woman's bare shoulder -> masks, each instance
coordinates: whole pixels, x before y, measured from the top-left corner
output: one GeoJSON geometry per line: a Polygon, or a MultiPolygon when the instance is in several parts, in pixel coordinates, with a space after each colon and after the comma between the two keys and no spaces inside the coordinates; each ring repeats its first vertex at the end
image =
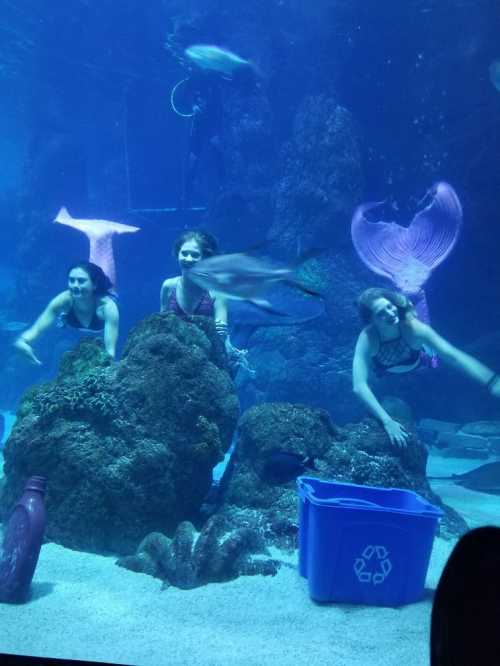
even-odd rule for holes
{"type": "Polygon", "coordinates": [[[163,281],[162,286],[162,290],[169,289],[176,285],[177,281],[178,281],[180,276],[174,276],[176,277],[167,278],[163,281]]]}
{"type": "Polygon", "coordinates": [[[71,295],[69,290],[64,290],[66,291],[61,292],[54,297],[50,302],[48,306],[51,309],[55,311],[61,311],[71,306],[71,295]]]}
{"type": "Polygon", "coordinates": [[[99,316],[107,313],[118,312],[118,307],[117,303],[115,299],[108,295],[103,295],[99,300],[96,308],[96,312],[99,316]]]}

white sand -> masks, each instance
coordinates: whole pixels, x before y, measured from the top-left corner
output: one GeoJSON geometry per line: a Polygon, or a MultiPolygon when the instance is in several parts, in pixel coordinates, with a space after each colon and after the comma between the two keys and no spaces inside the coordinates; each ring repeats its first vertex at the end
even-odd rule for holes
{"type": "MultiPolygon", "coordinates": [[[[306,581],[298,575],[296,568],[283,567],[275,577],[243,577],[227,584],[215,584],[189,591],[172,588],[161,591],[161,582],[145,575],[133,573],[116,566],[113,559],[69,550],[53,544],[43,546],[33,586],[33,600],[22,606],[0,605],[0,652],[67,658],[109,661],[145,666],[177,666],[183,664],[264,666],[300,665],[329,666],[428,666],[428,634],[431,605],[430,599],[399,609],[314,604],[309,598],[306,581]]],[[[453,544],[436,538],[426,587],[434,589],[453,544]]],[[[486,496],[493,503],[488,508],[496,514],[500,513],[500,498],[480,495],[481,503],[486,496]]],[[[482,518],[490,518],[482,506],[482,518]]]]}
{"type": "MultiPolygon", "coordinates": [[[[145,575],[133,573],[116,566],[113,559],[76,552],[51,544],[43,546],[33,586],[34,598],[24,606],[0,605],[0,651],[64,658],[88,659],[154,666],[189,664],[213,665],[228,664],[262,665],[267,664],[309,664],[335,666],[399,665],[416,666],[427,664],[428,625],[431,605],[429,600],[400,609],[373,608],[314,604],[309,598],[306,583],[294,569],[282,568],[276,577],[242,577],[233,582],[184,591],[172,587],[161,592],[161,582],[145,575]]],[[[436,540],[428,582],[434,588],[450,549],[450,543],[436,540]]]]}

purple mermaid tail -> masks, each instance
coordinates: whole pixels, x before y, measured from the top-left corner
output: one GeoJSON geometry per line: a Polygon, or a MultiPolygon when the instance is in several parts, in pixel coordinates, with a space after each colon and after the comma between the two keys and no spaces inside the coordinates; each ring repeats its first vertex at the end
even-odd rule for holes
{"type": "Polygon", "coordinates": [[[425,208],[416,214],[408,227],[403,227],[393,222],[369,222],[364,214],[381,203],[371,203],[360,205],[354,213],[351,226],[352,240],[357,253],[366,265],[374,272],[389,278],[399,290],[410,297],[415,304],[419,316],[425,321],[429,320],[426,300],[423,286],[433,271],[449,254],[457,241],[462,221],[462,208],[459,200],[451,185],[440,181],[427,192],[433,198],[425,208]]]}
{"type": "Polygon", "coordinates": [[[116,283],[116,274],[112,243],[112,236],[116,234],[137,232],[140,228],[111,221],[95,219],[78,219],[72,218],[65,207],[62,207],[54,221],[77,229],[82,232],[88,237],[90,245],[89,261],[99,266],[109,278],[114,286],[116,283]]]}

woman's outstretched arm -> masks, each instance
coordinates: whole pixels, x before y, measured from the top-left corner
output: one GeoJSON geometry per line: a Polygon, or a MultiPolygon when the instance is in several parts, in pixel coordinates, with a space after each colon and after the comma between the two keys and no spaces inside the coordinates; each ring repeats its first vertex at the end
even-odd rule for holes
{"type": "Polygon", "coordinates": [[[33,350],[32,343],[46,330],[52,325],[59,314],[63,309],[68,300],[68,294],[66,291],[59,294],[52,299],[33,324],[14,341],[14,347],[33,363],[37,365],[42,365],[42,363],[38,358],[33,350]]]}
{"type": "Polygon", "coordinates": [[[112,299],[109,299],[104,308],[104,345],[108,354],[114,359],[116,354],[116,347],[119,331],[119,312],[118,307],[112,299]]]}
{"type": "Polygon", "coordinates": [[[430,326],[418,320],[413,320],[411,325],[413,332],[419,341],[428,345],[434,349],[442,360],[447,364],[460,370],[477,382],[488,388],[491,394],[496,397],[500,397],[500,379],[493,370],[472,356],[462,351],[453,345],[440,335],[430,326]]]}
{"type": "Polygon", "coordinates": [[[369,338],[365,329],[360,334],[358,338],[354,354],[353,365],[353,391],[358,396],[368,409],[382,424],[393,445],[401,446],[405,446],[408,433],[400,423],[391,418],[389,414],[385,411],[368,384],[369,371],[371,362],[371,348],[369,338]]]}

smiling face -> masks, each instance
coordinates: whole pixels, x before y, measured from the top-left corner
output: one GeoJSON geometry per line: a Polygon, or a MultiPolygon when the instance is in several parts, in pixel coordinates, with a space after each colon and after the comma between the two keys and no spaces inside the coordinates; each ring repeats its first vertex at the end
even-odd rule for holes
{"type": "Polygon", "coordinates": [[[203,258],[201,247],[197,241],[192,239],[183,243],[178,253],[178,261],[182,272],[190,269],[195,264],[203,258]]]}
{"type": "Polygon", "coordinates": [[[375,325],[390,326],[396,326],[400,323],[399,312],[397,306],[385,297],[380,297],[373,302],[372,311],[372,320],[375,325]]]}
{"type": "Polygon", "coordinates": [[[84,300],[89,298],[94,295],[95,287],[88,273],[84,269],[77,267],[79,268],[74,268],[69,272],[68,279],[68,288],[73,299],[84,300]]]}

